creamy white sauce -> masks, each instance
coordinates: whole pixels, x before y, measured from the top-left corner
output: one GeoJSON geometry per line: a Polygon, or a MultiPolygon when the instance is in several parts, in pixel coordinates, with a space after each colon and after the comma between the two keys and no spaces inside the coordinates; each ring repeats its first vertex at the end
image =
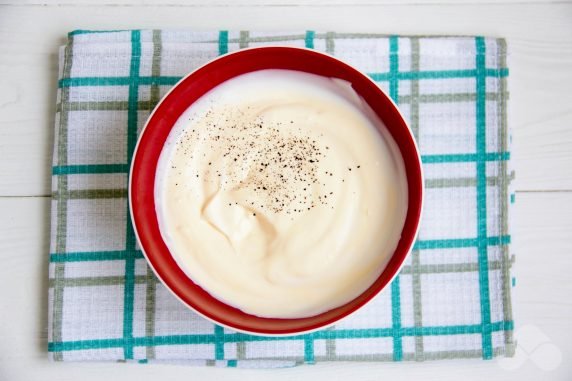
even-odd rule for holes
{"type": "Polygon", "coordinates": [[[381,273],[399,241],[407,210],[407,186],[403,161],[395,143],[378,118],[346,82],[298,72],[282,70],[264,70],[239,76],[221,84],[199,99],[180,117],[169,136],[160,157],[155,186],[156,209],[162,236],[175,260],[190,278],[216,298],[245,312],[263,317],[292,318],[312,316],[347,303],[368,288],[381,273]],[[381,135],[374,127],[381,126],[381,135]]]}

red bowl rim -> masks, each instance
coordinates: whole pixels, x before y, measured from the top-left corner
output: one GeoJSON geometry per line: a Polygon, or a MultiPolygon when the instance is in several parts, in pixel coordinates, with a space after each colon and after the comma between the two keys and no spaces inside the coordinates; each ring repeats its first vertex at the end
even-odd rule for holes
{"type": "MultiPolygon", "coordinates": [[[[262,46],[242,49],[219,56],[207,62],[183,77],[167,92],[152,111],[138,137],[131,161],[128,183],[128,199],[130,215],[136,238],[144,257],[154,273],[170,292],[188,308],[204,318],[216,324],[233,330],[251,335],[270,336],[290,336],[310,333],[333,325],[357,312],[384,290],[399,273],[417,237],[423,208],[425,189],[420,152],[414,136],[397,104],[368,76],[346,63],[328,54],[307,48],[284,46],[262,46]],[[249,327],[207,312],[194,300],[179,294],[175,289],[175,281],[157,268],[157,257],[155,253],[146,251],[146,243],[150,237],[142,234],[141,229],[147,225],[134,199],[142,192],[133,184],[142,174],[140,162],[140,153],[144,138],[154,123],[156,115],[163,112],[162,107],[170,100],[177,89],[187,84],[193,76],[201,75],[212,65],[230,58],[247,54],[254,51],[272,54],[279,52],[289,54],[299,53],[327,60],[338,65],[354,75],[368,81],[377,94],[392,106],[391,111],[399,119],[401,131],[408,134],[408,155],[413,155],[414,163],[413,174],[407,173],[409,193],[406,223],[410,228],[406,237],[402,236],[390,260],[376,281],[365,291],[353,300],[341,306],[312,317],[297,319],[277,319],[263,318],[245,313],[220,301],[197,285],[185,274],[189,286],[199,288],[206,297],[231,309],[255,319],[291,321],[312,319],[341,309],[352,303],[357,304],[348,310],[320,323],[308,324],[302,329],[260,329],[249,327]],[[415,184],[415,199],[412,200],[410,185],[411,175],[415,184]],[[386,276],[381,285],[376,285],[384,275],[386,276]],[[386,275],[391,264],[390,275],[386,275]],[[414,210],[410,215],[412,204],[414,210]],[[359,303],[354,302],[361,299],[359,303]]],[[[158,239],[166,247],[159,232],[151,238],[158,239]]],[[[239,75],[261,69],[256,69],[237,74],[239,75]]],[[[224,80],[211,87],[213,88],[224,82],[224,80]]],[[[155,177],[156,161],[152,177],[155,177]]],[[[175,265],[176,269],[182,273],[182,269],[175,265]]],[[[403,157],[402,146],[398,144],[403,157]]],[[[201,97],[207,92],[203,92],[197,98],[201,97]]],[[[167,249],[170,259],[174,261],[167,249]]],[[[370,105],[376,113],[377,109],[370,105]]],[[[154,181],[151,187],[154,190],[154,181]]],[[[176,117],[179,118],[183,111],[176,117]]],[[[189,104],[187,108],[195,102],[189,104]]]]}

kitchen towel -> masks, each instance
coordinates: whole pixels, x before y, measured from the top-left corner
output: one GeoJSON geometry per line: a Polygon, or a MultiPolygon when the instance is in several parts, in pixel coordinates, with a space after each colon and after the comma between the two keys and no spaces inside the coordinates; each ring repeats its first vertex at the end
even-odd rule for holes
{"type": "Polygon", "coordinates": [[[67,44],[61,47],[54,148],[51,246],[49,256],[49,357],[59,361],[170,361],[199,365],[241,367],[280,367],[325,361],[394,361],[511,356],[515,349],[511,300],[511,265],[509,211],[513,198],[510,188],[510,139],[507,123],[507,85],[506,44],[503,39],[478,37],[397,36],[328,32],[274,33],[254,31],[223,31],[203,32],[176,30],[78,31],[70,32],[67,44]],[[137,244],[130,221],[127,198],[128,170],[137,135],[157,102],[181,77],[219,55],[245,48],[265,45],[285,45],[309,48],[331,54],[369,75],[394,99],[408,121],[422,153],[426,191],[423,217],[418,239],[399,276],[372,303],[334,327],[306,335],[283,337],[250,336],[217,326],[190,311],[171,295],[149,269],[137,244]]]}

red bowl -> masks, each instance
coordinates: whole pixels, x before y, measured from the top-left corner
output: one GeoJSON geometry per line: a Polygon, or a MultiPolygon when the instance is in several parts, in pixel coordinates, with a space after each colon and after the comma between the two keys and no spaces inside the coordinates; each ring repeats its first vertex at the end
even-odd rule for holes
{"type": "Polygon", "coordinates": [[[132,221],[143,252],[149,264],[166,287],[188,307],[216,323],[246,333],[264,335],[287,335],[304,333],[326,327],[353,313],[368,302],[387,286],[398,273],[415,240],[421,215],[423,192],[423,182],[420,156],[414,139],[407,125],[395,104],[371,79],[352,67],[328,55],[307,49],[287,47],[262,47],[242,50],[222,56],[210,62],[183,78],[161,101],[150,116],[140,137],[133,157],[130,175],[129,198],[132,221]],[[182,113],[204,94],[223,82],[239,75],[263,69],[288,69],[341,79],[350,82],[354,90],[363,98],[382,120],[396,142],[404,159],[408,185],[408,209],[401,237],[397,247],[386,267],[376,281],[358,297],[344,305],[312,317],[290,319],[264,318],[245,313],[218,300],[192,281],[175,262],[161,236],[155,208],[154,187],[157,163],[164,144],[172,128],[182,113]]]}

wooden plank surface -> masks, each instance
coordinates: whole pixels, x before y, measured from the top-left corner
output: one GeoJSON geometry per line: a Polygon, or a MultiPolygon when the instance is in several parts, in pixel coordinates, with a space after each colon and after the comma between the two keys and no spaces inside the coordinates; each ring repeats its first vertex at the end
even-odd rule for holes
{"type": "Polygon", "coordinates": [[[407,5],[433,5],[438,6],[456,4],[530,4],[534,3],[551,4],[555,4],[572,3],[572,0],[486,0],[482,1],[476,0],[250,0],[246,1],[242,0],[134,0],[119,0],[115,1],[107,0],[100,1],[92,0],[0,0],[0,4],[19,6],[40,5],[38,6],[53,5],[57,6],[66,5],[73,5],[118,6],[118,5],[135,6],[156,6],[171,7],[176,6],[191,7],[216,6],[220,7],[235,6],[282,6],[286,5],[291,6],[312,6],[317,7],[345,5],[350,6],[407,5]]]}
{"type": "MultiPolygon", "coordinates": [[[[414,379],[441,380],[475,379],[480,380],[569,380],[572,373],[572,288],[569,275],[572,267],[572,213],[562,213],[563,205],[572,205],[572,192],[543,193],[517,193],[515,228],[515,241],[517,285],[514,300],[517,326],[532,326],[542,331],[563,357],[560,367],[548,374],[529,361],[515,370],[506,370],[498,361],[456,360],[419,363],[338,363],[299,367],[285,370],[254,370],[220,369],[179,366],[71,363],[49,363],[46,356],[47,276],[47,256],[49,241],[49,232],[46,222],[49,217],[49,199],[38,197],[0,198],[0,260],[3,265],[0,271],[0,379],[14,381],[51,380],[66,381],[111,379],[129,381],[189,379],[244,380],[289,380],[410,380],[414,379]]],[[[520,341],[518,327],[515,336],[520,341]]]]}
{"type": "MultiPolygon", "coordinates": [[[[422,378],[428,380],[467,379],[512,380],[569,380],[572,376],[572,269],[572,97],[572,1],[503,0],[498,2],[466,0],[356,0],[229,0],[199,1],[119,0],[120,5],[108,6],[109,1],[81,0],[76,2],[60,0],[0,0],[0,107],[0,257],[3,265],[0,270],[0,380],[97,380],[103,379],[142,380],[200,379],[303,380],[393,380],[422,378]],[[206,29],[308,29],[406,34],[480,34],[508,37],[510,52],[510,122],[513,129],[514,165],[517,172],[514,243],[517,255],[514,303],[517,326],[531,327],[545,334],[546,344],[563,357],[555,370],[546,372],[529,360],[511,371],[503,363],[465,360],[399,364],[349,363],[324,364],[274,371],[198,368],[170,365],[78,364],[51,364],[46,361],[47,257],[49,234],[49,191],[58,46],[64,43],[66,32],[74,29],[161,28],[166,27],[206,29]]],[[[517,329],[517,339],[525,343],[530,334],[517,329]]],[[[534,346],[530,352],[544,353],[534,346]]]]}
{"type": "Polygon", "coordinates": [[[20,7],[0,6],[0,86],[3,90],[0,99],[0,195],[48,195],[50,187],[50,165],[57,70],[57,47],[63,43],[67,31],[78,28],[189,27],[200,29],[226,28],[233,29],[313,29],[347,31],[364,31],[390,33],[481,34],[508,37],[510,52],[510,119],[513,130],[518,190],[572,190],[572,104],[569,91],[572,85],[572,36],[572,4],[533,5],[455,6],[329,7],[203,7],[194,9],[171,7],[110,7],[74,6],[20,7]]]}

